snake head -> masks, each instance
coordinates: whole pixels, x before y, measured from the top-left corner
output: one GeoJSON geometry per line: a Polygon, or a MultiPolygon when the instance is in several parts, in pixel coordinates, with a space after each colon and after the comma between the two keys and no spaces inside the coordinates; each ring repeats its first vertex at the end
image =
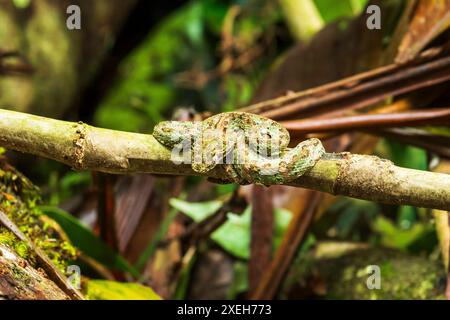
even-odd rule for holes
{"type": "Polygon", "coordinates": [[[172,148],[181,143],[191,142],[193,137],[194,138],[197,136],[200,129],[200,122],[182,121],[165,121],[161,122],[155,126],[152,134],[159,142],[168,147],[172,148]]]}

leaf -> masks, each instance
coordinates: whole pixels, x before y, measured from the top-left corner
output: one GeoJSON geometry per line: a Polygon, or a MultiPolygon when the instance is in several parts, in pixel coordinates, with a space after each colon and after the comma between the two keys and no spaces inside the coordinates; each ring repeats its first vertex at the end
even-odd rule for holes
{"type": "MultiPolygon", "coordinates": [[[[241,215],[236,214],[231,212],[227,214],[227,221],[219,228],[211,234],[211,238],[227,251],[237,257],[248,260],[250,252],[250,240],[251,206],[248,206],[241,215]]],[[[190,203],[173,197],[170,201],[170,205],[191,218],[197,223],[205,219],[218,210],[223,205],[223,201],[215,200],[206,202],[194,203],[190,203]]],[[[276,249],[281,242],[282,237],[288,226],[292,215],[290,211],[277,207],[274,211],[275,216],[274,237],[274,246],[276,249]]]]}
{"type": "Polygon", "coordinates": [[[353,15],[359,14],[364,7],[368,0],[342,0],[338,1],[332,0],[314,0],[316,6],[322,17],[326,23],[329,23],[343,17],[349,17],[353,15]]]}
{"type": "Polygon", "coordinates": [[[275,224],[274,245],[275,250],[280,245],[285,232],[286,231],[288,227],[292,217],[292,213],[288,210],[281,208],[277,208],[274,210],[275,218],[275,224]]]}
{"type": "MultiPolygon", "coordinates": [[[[256,90],[253,102],[259,102],[285,94],[287,90],[292,91],[300,91],[344,78],[354,74],[366,71],[386,63],[383,48],[386,37],[390,36],[390,30],[386,26],[386,21],[396,20],[398,16],[397,12],[402,6],[401,1],[381,1],[380,5],[384,21],[382,30],[369,30],[366,26],[366,15],[362,14],[353,20],[333,22],[327,25],[306,45],[299,43],[284,54],[282,63],[267,77],[256,90]],[[341,28],[346,21],[346,28],[341,28]]],[[[321,7],[317,1],[316,5],[321,13],[326,11],[326,7],[321,7]]]]}
{"type": "Polygon", "coordinates": [[[296,1],[298,0],[280,0],[279,3],[283,10],[286,23],[291,33],[296,40],[306,42],[318,32],[323,26],[324,22],[320,14],[315,5],[314,1],[310,0],[296,1]]]}
{"type": "Polygon", "coordinates": [[[191,218],[196,222],[200,222],[213,214],[223,206],[223,201],[217,200],[210,201],[206,202],[194,203],[181,200],[176,198],[169,199],[169,204],[174,208],[187,215],[191,218]]]}
{"type": "Polygon", "coordinates": [[[24,9],[28,7],[29,6],[31,1],[29,0],[13,0],[13,2],[14,6],[20,9],[24,9]]]}
{"type": "MultiPolygon", "coordinates": [[[[227,251],[238,258],[248,259],[250,255],[250,235],[251,213],[251,206],[248,206],[242,215],[238,215],[233,213],[228,213],[228,221],[216,231],[212,233],[211,238],[227,251]]],[[[275,219],[274,248],[278,247],[287,228],[292,215],[289,211],[279,208],[274,209],[275,219]]]]}
{"type": "Polygon", "coordinates": [[[92,300],[161,300],[161,298],[150,288],[137,283],[122,283],[113,281],[105,280],[90,280],[87,284],[87,296],[92,300]]]}
{"type": "Polygon", "coordinates": [[[396,61],[401,63],[409,60],[413,58],[433,40],[450,26],[450,0],[426,0],[422,1],[419,1],[410,24],[409,28],[400,45],[396,61]]]}
{"type": "Polygon", "coordinates": [[[248,289],[248,268],[247,263],[245,263],[241,261],[236,261],[233,266],[233,272],[234,274],[233,281],[230,287],[227,298],[231,300],[237,299],[237,296],[242,293],[247,291],[248,289]]]}
{"type": "Polygon", "coordinates": [[[224,249],[235,256],[244,259],[248,259],[250,254],[250,226],[251,208],[249,205],[241,216],[233,213],[227,213],[227,222],[225,223],[218,229],[211,234],[211,238],[216,242],[224,249]]]}
{"type": "Polygon", "coordinates": [[[45,214],[58,223],[66,233],[72,243],[88,256],[94,259],[107,267],[127,272],[136,277],[140,276],[139,275],[138,271],[134,268],[121,256],[108,246],[100,239],[96,236],[73,216],[63,210],[56,207],[46,206],[40,206],[39,209],[45,214]]]}
{"type": "Polygon", "coordinates": [[[185,298],[188,291],[189,282],[191,277],[191,272],[194,265],[197,259],[197,255],[195,250],[193,248],[192,251],[186,254],[185,258],[185,260],[187,255],[187,263],[186,261],[183,265],[174,295],[173,294],[173,299],[178,300],[186,299],[185,298]]]}
{"type": "MultiPolygon", "coordinates": [[[[391,140],[383,140],[382,144],[386,147],[386,152],[383,156],[391,160],[398,166],[420,170],[427,170],[428,165],[427,152],[423,149],[407,145],[391,140]]],[[[415,223],[417,214],[417,209],[411,206],[399,206],[397,217],[398,223],[403,229],[408,229],[415,223]]]]}
{"type": "Polygon", "coordinates": [[[382,216],[378,216],[373,225],[374,230],[380,234],[381,238],[381,244],[386,247],[397,248],[402,250],[406,250],[419,242],[422,238],[426,238],[432,230],[430,225],[421,224],[417,223],[413,225],[410,229],[406,230],[400,228],[396,226],[397,225],[390,220],[382,216]]]}
{"type": "Polygon", "coordinates": [[[335,203],[331,204],[327,210],[328,216],[335,216],[336,218],[331,219],[330,222],[324,225],[324,229],[328,229],[329,232],[335,233],[335,236],[340,239],[347,239],[360,240],[365,238],[365,227],[361,227],[374,220],[380,210],[378,204],[364,200],[345,197],[341,197],[335,201],[335,203]],[[329,224],[333,222],[333,226],[329,224]]]}
{"type": "Polygon", "coordinates": [[[427,155],[425,150],[423,149],[407,145],[391,140],[383,140],[386,147],[386,152],[385,157],[391,160],[398,166],[414,169],[423,170],[427,170],[427,155]]]}

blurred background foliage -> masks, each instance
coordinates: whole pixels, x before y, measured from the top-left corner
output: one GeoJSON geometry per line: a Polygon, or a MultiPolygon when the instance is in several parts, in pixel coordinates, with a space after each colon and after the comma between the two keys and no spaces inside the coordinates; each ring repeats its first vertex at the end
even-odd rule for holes
{"type": "MultiPolygon", "coordinates": [[[[95,123],[104,127],[130,131],[151,132],[153,125],[172,114],[176,106],[194,107],[198,111],[225,112],[244,106],[249,103],[253,93],[273,61],[293,43],[287,32],[280,6],[274,1],[258,0],[236,1],[204,0],[190,2],[174,12],[152,31],[139,47],[133,50],[119,66],[119,74],[111,91],[98,107],[95,116],[95,123]]],[[[365,4],[365,0],[345,0],[341,1],[315,0],[315,4],[323,22],[328,23],[341,18],[351,17],[360,13],[365,4]]]]}
{"type": "MultiPolygon", "coordinates": [[[[290,48],[299,43],[307,44],[319,31],[336,26],[340,30],[346,30],[353,19],[361,14],[368,0],[305,0],[314,10],[314,32],[301,39],[293,33],[284,8],[289,1],[260,0],[191,0],[157,17],[157,23],[141,32],[141,39],[115,61],[115,70],[105,83],[93,83],[98,66],[114,47],[114,38],[128,14],[132,16],[134,1],[122,6],[122,15],[103,1],[89,7],[104,23],[101,40],[95,38],[83,49],[53,49],[67,53],[59,61],[66,73],[56,66],[57,82],[66,77],[67,83],[56,83],[57,88],[36,89],[49,100],[44,110],[35,106],[25,89],[19,110],[72,120],[82,119],[96,126],[134,132],[151,133],[154,125],[160,121],[182,115],[202,112],[214,114],[243,107],[255,100],[255,93],[265,78],[283,62],[290,48]],[[103,93],[83,110],[83,94],[85,90],[103,93]],[[46,90],[58,93],[54,102],[63,101],[62,109],[55,109],[46,90]],[[71,91],[58,92],[58,85],[69,86],[76,82],[71,91]]],[[[42,212],[58,222],[74,245],[86,256],[96,262],[77,261],[83,266],[83,274],[109,280],[133,280],[148,285],[164,298],[241,298],[249,289],[248,271],[251,248],[251,206],[247,189],[231,185],[211,185],[196,177],[174,179],[146,177],[143,183],[152,190],[144,197],[145,188],[138,184],[132,196],[121,189],[122,184],[129,188],[134,183],[124,178],[102,178],[102,174],[74,171],[50,161],[34,158],[26,158],[12,153],[15,164],[40,186],[46,207],[41,207],[42,212]],[[120,248],[103,235],[96,216],[102,214],[99,204],[108,200],[107,190],[111,184],[114,188],[119,230],[126,231],[125,221],[136,220],[125,249],[120,248]],[[222,210],[225,222],[207,235],[207,239],[173,242],[166,240],[185,232],[187,224],[200,225],[222,210]],[[248,202],[243,206],[232,207],[236,193],[242,193],[248,202]],[[122,209],[120,200],[127,197],[132,200],[123,203],[130,209],[122,209]],[[135,209],[142,200],[144,209],[135,209]],[[211,267],[221,276],[211,274],[211,267]],[[130,214],[139,211],[135,218],[130,214]]],[[[416,255],[419,266],[430,257],[434,266],[440,264],[438,240],[430,210],[406,206],[390,206],[338,196],[316,219],[299,249],[281,295],[285,297],[299,297],[297,293],[311,291],[323,297],[322,279],[304,280],[307,276],[297,274],[313,267],[311,252],[322,240],[364,243],[376,248],[394,250],[407,260],[407,254],[416,255]],[[306,291],[303,281],[314,283],[306,291]]],[[[426,150],[382,137],[374,144],[373,153],[403,167],[428,171],[430,158],[426,150]]],[[[88,295],[95,298],[155,297],[153,291],[148,292],[141,286],[116,287],[115,283],[102,280],[88,284],[88,295]]],[[[285,194],[274,195],[274,225],[273,252],[278,248],[296,210],[288,206],[277,206],[285,194]]],[[[16,10],[24,14],[33,3],[15,0],[16,10]]],[[[414,297],[436,297],[426,287],[414,297]]],[[[17,84],[0,78],[0,86],[3,90],[17,84]]],[[[0,102],[12,105],[10,94],[4,98],[2,90],[0,102]]],[[[14,9],[8,7],[0,12],[0,34],[2,16],[14,9]]],[[[402,270],[395,261],[389,275],[402,270]]],[[[406,6],[401,0],[388,2],[402,8],[406,6]]],[[[70,35],[71,41],[83,42],[83,37],[70,35]]],[[[336,297],[350,297],[339,291],[336,297]]],[[[30,85],[19,79],[22,88],[30,85]]],[[[409,264],[401,259],[400,266],[409,264]]],[[[91,24],[98,20],[88,18],[91,24]]],[[[38,77],[33,81],[46,81],[38,77]]]]}

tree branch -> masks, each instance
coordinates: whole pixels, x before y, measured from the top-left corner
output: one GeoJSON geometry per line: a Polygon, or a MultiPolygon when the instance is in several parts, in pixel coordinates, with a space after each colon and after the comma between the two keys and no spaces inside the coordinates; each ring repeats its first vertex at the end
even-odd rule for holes
{"type": "MultiPolygon", "coordinates": [[[[0,145],[7,148],[56,160],[79,170],[88,170],[112,173],[146,173],[176,175],[198,175],[189,164],[175,164],[171,159],[171,151],[162,145],[151,135],[124,132],[98,128],[81,123],[68,122],[0,109],[0,145]]],[[[446,210],[450,210],[450,175],[397,167],[389,161],[373,156],[342,153],[338,154],[327,154],[305,175],[294,181],[289,185],[311,189],[338,195],[342,195],[384,203],[409,205],[446,210]]],[[[224,176],[223,167],[218,166],[207,174],[211,178],[220,178],[224,176]]]]}

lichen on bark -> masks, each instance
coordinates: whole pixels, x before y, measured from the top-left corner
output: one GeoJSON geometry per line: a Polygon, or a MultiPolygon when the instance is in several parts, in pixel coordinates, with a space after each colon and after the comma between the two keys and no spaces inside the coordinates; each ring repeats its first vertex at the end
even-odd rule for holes
{"type": "Polygon", "coordinates": [[[0,300],[5,299],[11,300],[12,299],[18,300],[43,299],[63,300],[69,298],[54,282],[50,280],[44,272],[39,268],[35,268],[28,261],[19,256],[16,251],[5,245],[0,244],[0,300]]]}

